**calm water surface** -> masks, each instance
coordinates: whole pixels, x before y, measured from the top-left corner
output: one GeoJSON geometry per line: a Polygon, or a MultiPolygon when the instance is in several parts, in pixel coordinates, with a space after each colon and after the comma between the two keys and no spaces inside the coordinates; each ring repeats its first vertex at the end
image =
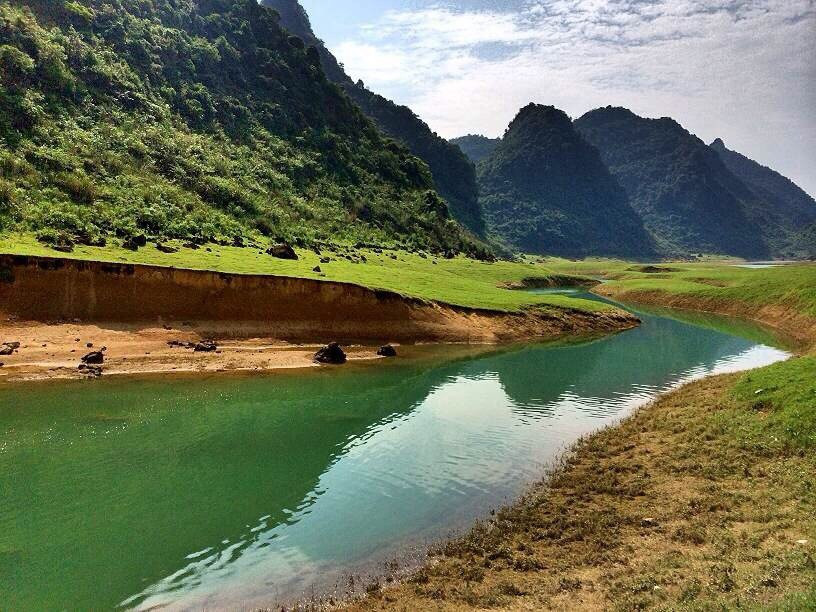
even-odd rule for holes
{"type": "Polygon", "coordinates": [[[445,348],[431,357],[268,377],[142,380],[17,386],[0,390],[0,609],[22,610],[148,608],[188,609],[265,606],[343,585],[349,573],[379,570],[385,560],[407,556],[514,498],[578,437],[613,422],[661,392],[695,377],[759,366],[785,358],[786,353],[762,343],[762,336],[737,337],[703,319],[691,324],[664,316],[644,315],[643,327],[603,340],[571,345],[531,345],[466,359],[445,348]]]}

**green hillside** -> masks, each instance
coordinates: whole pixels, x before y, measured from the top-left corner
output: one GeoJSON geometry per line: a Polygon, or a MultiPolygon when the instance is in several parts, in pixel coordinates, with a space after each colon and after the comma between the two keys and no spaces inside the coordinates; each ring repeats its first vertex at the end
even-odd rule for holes
{"type": "Polygon", "coordinates": [[[281,17],[281,24],[289,31],[302,39],[307,46],[314,46],[321,60],[321,64],[329,79],[341,86],[346,93],[383,132],[406,146],[416,155],[426,162],[430,168],[435,186],[449,205],[453,216],[477,235],[482,235],[485,229],[484,220],[479,204],[475,170],[472,163],[458,147],[439,136],[408,107],[399,105],[371,91],[361,82],[354,82],[346,73],[335,57],[317,37],[313,31],[307,14],[297,0],[262,0],[261,4],[277,11],[281,17]]]}
{"type": "Polygon", "coordinates": [[[721,139],[717,139],[710,146],[720,157],[728,169],[750,189],[762,203],[755,212],[762,227],[774,230],[764,232],[767,240],[776,253],[789,257],[809,257],[816,254],[816,239],[812,238],[808,239],[808,232],[801,229],[810,227],[811,237],[816,229],[816,201],[808,194],[789,179],[775,171],[735,151],[728,149],[721,139]]]}
{"type": "Polygon", "coordinates": [[[41,240],[70,248],[71,242],[99,244],[114,237],[230,242],[281,240],[304,244],[327,239],[484,254],[484,249],[465,235],[435,191],[428,167],[401,145],[387,139],[324,74],[317,53],[279,26],[277,14],[250,0],[37,0],[5,2],[0,6],[0,228],[37,232],[41,240]]]}

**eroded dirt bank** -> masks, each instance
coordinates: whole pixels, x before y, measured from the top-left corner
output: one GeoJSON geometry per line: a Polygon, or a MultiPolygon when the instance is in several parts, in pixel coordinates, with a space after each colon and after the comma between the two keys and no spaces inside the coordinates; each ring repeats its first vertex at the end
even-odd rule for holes
{"type": "Polygon", "coordinates": [[[731,316],[760,323],[768,327],[778,330],[801,344],[804,351],[816,347],[816,318],[802,312],[798,304],[781,302],[773,305],[758,306],[750,303],[705,296],[697,296],[678,294],[661,291],[632,291],[612,283],[599,285],[593,288],[593,292],[606,297],[623,302],[702,312],[707,313],[731,316]]]}
{"type": "Polygon", "coordinates": [[[526,339],[613,332],[636,326],[637,318],[620,310],[597,313],[567,310],[538,311],[515,314],[458,308],[404,297],[388,291],[377,291],[351,284],[269,276],[231,275],[212,272],[34,257],[0,256],[0,342],[19,342],[21,347],[10,355],[0,357],[0,377],[13,380],[78,376],[78,361],[86,352],[106,347],[105,374],[274,369],[309,366],[316,347],[334,340],[351,347],[350,358],[373,358],[380,343],[462,343],[489,344],[526,339]],[[168,346],[168,341],[194,342],[206,337],[218,340],[219,352],[203,353],[168,346]]]}

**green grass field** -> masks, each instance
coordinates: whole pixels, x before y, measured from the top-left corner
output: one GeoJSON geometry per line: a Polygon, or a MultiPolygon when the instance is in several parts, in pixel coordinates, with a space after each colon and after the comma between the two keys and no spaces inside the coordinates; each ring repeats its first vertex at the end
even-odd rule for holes
{"type": "Polygon", "coordinates": [[[543,265],[555,273],[597,276],[610,280],[616,293],[657,291],[723,302],[736,301],[763,306],[772,305],[790,308],[807,315],[816,317],[816,263],[807,262],[764,268],[752,268],[740,267],[740,262],[733,260],[707,261],[691,263],[667,263],[654,265],[669,271],[648,273],[642,272],[644,265],[616,260],[589,260],[578,262],[552,258],[547,258],[543,265]]]}
{"type": "Polygon", "coordinates": [[[610,308],[601,303],[558,295],[537,295],[530,292],[504,289],[499,285],[531,278],[544,279],[554,273],[546,267],[532,263],[495,262],[487,263],[465,258],[445,259],[399,251],[385,251],[381,255],[365,249],[359,250],[348,247],[346,252],[366,256],[366,263],[355,263],[328,251],[322,254],[334,260],[328,263],[320,263],[321,256],[309,250],[298,250],[299,260],[291,261],[273,258],[258,249],[211,245],[198,250],[180,249],[178,253],[169,254],[158,251],[153,243],[135,252],[117,246],[95,247],[77,246],[71,254],[60,253],[40,243],[28,235],[5,235],[0,238],[0,253],[71,258],[75,259],[153,265],[198,270],[211,270],[226,273],[276,275],[353,283],[372,288],[389,290],[408,296],[461,306],[511,312],[530,307],[553,307],[597,311],[610,308]],[[312,270],[320,265],[321,274],[312,270]]]}
{"type": "Polygon", "coordinates": [[[607,259],[571,260],[527,257],[523,261],[486,263],[462,257],[450,259],[400,251],[386,251],[380,253],[338,244],[339,253],[325,251],[321,256],[310,250],[299,250],[299,261],[274,259],[259,249],[212,245],[198,250],[180,248],[177,253],[163,253],[151,244],[135,252],[113,245],[102,247],[77,246],[72,254],[60,253],[39,242],[31,235],[0,235],[0,253],[63,257],[79,259],[152,265],[240,274],[276,275],[353,283],[372,288],[390,290],[405,295],[454,305],[511,312],[530,307],[553,307],[595,310],[608,308],[601,303],[559,295],[544,295],[502,288],[502,284],[559,276],[605,278],[616,293],[656,291],[726,302],[738,301],[759,306],[780,305],[816,317],[816,264],[808,263],[756,269],[739,267],[736,260],[714,260],[691,263],[656,264],[662,271],[645,273],[643,264],[607,259]],[[333,260],[328,263],[319,262],[326,255],[333,260]],[[343,255],[350,255],[357,261],[349,261],[343,255]],[[322,272],[313,271],[319,265],[322,272]]]}

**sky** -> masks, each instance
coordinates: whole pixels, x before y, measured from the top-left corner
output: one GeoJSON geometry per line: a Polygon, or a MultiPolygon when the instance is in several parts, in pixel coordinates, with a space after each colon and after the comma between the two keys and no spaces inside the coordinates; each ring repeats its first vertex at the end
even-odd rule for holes
{"type": "Polygon", "coordinates": [[[624,106],[645,117],[670,116],[708,143],[720,136],[729,147],[779,171],[816,196],[816,0],[301,0],[311,19],[316,34],[341,61],[352,78],[362,79],[370,89],[409,107],[444,138],[473,133],[499,137],[520,108],[531,102],[555,105],[576,119],[590,109],[608,105],[624,106]]]}

